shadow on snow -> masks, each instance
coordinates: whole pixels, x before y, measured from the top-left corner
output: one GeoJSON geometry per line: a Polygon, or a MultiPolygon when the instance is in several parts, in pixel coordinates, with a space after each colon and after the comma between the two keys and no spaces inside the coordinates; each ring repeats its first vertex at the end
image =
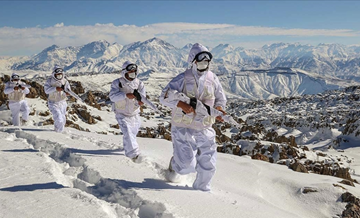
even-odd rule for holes
{"type": "Polygon", "coordinates": [[[51,182],[49,183],[32,184],[28,185],[21,185],[10,187],[5,188],[1,188],[0,191],[18,192],[21,191],[31,191],[49,189],[57,189],[66,188],[62,185],[58,184],[55,182],[51,182]]]}
{"type": "Polygon", "coordinates": [[[134,188],[137,189],[152,189],[157,190],[168,189],[187,190],[195,190],[191,187],[187,186],[171,185],[165,181],[160,179],[145,178],[143,182],[135,182],[124,180],[108,179],[114,182],[119,186],[126,189],[134,188]]]}
{"type": "MultiPolygon", "coordinates": [[[[94,155],[123,155],[124,157],[124,154],[118,153],[122,151],[121,149],[108,149],[100,150],[85,150],[81,149],[67,148],[66,150],[71,153],[76,153],[94,155]]],[[[1,150],[4,152],[39,152],[39,150],[33,149],[13,149],[9,150],[1,150]]]]}
{"type": "Polygon", "coordinates": [[[40,152],[38,150],[30,149],[13,149],[9,150],[1,150],[4,152],[40,152]]]}

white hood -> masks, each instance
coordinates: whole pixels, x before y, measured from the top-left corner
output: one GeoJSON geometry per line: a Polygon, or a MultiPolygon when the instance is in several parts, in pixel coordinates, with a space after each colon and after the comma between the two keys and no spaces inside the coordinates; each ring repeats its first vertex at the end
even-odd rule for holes
{"type": "Polygon", "coordinates": [[[127,74],[126,68],[128,65],[133,64],[135,64],[129,61],[125,61],[127,62],[124,62],[123,66],[122,64],[121,77],[125,78],[127,81],[128,81],[125,77],[126,72],[127,74]]]}
{"type": "Polygon", "coordinates": [[[131,61],[125,61],[121,67],[121,77],[123,77],[127,80],[125,77],[126,72],[127,74],[126,67],[133,63],[129,62],[131,61]]]}
{"type": "Polygon", "coordinates": [[[191,64],[192,64],[193,61],[196,55],[201,52],[205,51],[209,52],[209,51],[206,47],[199,43],[195,43],[192,47],[189,53],[188,59],[188,63],[191,64]]]}
{"type": "Polygon", "coordinates": [[[11,78],[14,76],[16,76],[21,77],[16,73],[12,73],[11,78]]]}
{"type": "Polygon", "coordinates": [[[133,62],[127,61],[123,63],[125,64],[122,65],[122,70],[126,69],[127,66],[134,63],[131,63],[133,62]]]}
{"type": "Polygon", "coordinates": [[[11,77],[10,78],[10,82],[13,82],[13,78],[14,76],[18,76],[20,81],[20,76],[16,73],[12,73],[11,77]]]}
{"type": "MultiPolygon", "coordinates": [[[[53,69],[52,73],[52,77],[57,80],[55,77],[55,70],[61,68],[59,69],[64,69],[63,68],[58,66],[55,66],[53,69]]],[[[64,70],[63,70],[62,74],[63,72],[63,79],[65,77],[65,73],[64,70]]]]}
{"type": "Polygon", "coordinates": [[[138,81],[137,76],[134,80],[130,81],[127,78],[126,80],[125,74],[127,73],[126,68],[128,65],[133,64],[132,62],[128,61],[127,61],[122,65],[121,76],[122,77],[123,77],[125,82],[131,87],[131,88],[136,89],[136,87],[138,86],[137,79],[138,81]]]}

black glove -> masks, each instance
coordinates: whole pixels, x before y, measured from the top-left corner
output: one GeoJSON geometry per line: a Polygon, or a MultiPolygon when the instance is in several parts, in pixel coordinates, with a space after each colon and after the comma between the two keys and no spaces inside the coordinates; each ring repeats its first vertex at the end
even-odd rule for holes
{"type": "MultiPolygon", "coordinates": [[[[195,98],[190,98],[190,102],[189,104],[195,111],[196,109],[197,99],[194,97],[195,98]]],[[[183,114],[187,114],[183,111],[182,112],[183,114]]]]}
{"type": "Polygon", "coordinates": [[[196,110],[197,100],[195,97],[194,98],[190,98],[190,104],[189,105],[195,110],[196,110]]]}
{"type": "Polygon", "coordinates": [[[209,116],[210,114],[211,116],[211,111],[210,106],[209,106],[205,104],[204,105],[207,110],[209,116]]]}
{"type": "Polygon", "coordinates": [[[139,102],[140,100],[141,102],[141,96],[137,89],[136,88],[133,92],[133,94],[139,102]]]}
{"type": "Polygon", "coordinates": [[[20,88],[21,90],[22,87],[19,83],[18,88],[20,88]]]}

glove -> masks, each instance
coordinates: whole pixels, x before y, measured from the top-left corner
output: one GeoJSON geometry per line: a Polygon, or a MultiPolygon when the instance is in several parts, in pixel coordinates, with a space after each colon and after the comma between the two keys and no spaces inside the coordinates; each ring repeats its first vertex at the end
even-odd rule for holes
{"type": "MultiPolygon", "coordinates": [[[[196,98],[190,98],[190,103],[189,104],[194,110],[195,111],[196,110],[197,100],[196,98]]],[[[184,114],[186,114],[186,112],[184,111],[181,112],[184,114]]]]}
{"type": "Polygon", "coordinates": [[[133,92],[133,94],[139,102],[140,100],[141,102],[141,96],[137,89],[136,88],[133,92]]]}
{"type": "Polygon", "coordinates": [[[190,98],[190,104],[189,105],[195,110],[196,110],[197,100],[195,97],[194,98],[190,98]]]}

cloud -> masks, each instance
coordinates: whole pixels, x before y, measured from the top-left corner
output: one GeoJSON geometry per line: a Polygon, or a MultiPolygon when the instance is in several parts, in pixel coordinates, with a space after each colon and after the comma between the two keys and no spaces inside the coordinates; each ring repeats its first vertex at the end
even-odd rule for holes
{"type": "Polygon", "coordinates": [[[158,37],[163,39],[176,46],[180,47],[190,42],[199,41],[210,46],[214,46],[220,43],[226,43],[227,39],[234,44],[249,43],[245,41],[240,37],[247,37],[251,36],[262,37],[262,41],[270,41],[266,37],[280,36],[309,38],[314,37],[339,37],[343,38],[354,37],[359,37],[360,33],[356,31],[347,29],[291,29],[271,27],[251,26],[242,26],[227,24],[178,23],[159,23],[142,26],[128,25],[124,25],[116,26],[112,23],[106,24],[99,24],[82,26],[64,25],[64,23],[59,23],[50,27],[43,27],[38,26],[30,28],[20,28],[4,27],[0,28],[0,55],[25,54],[34,54],[51,45],[55,44],[61,46],[76,46],[102,39],[112,42],[116,42],[125,45],[137,41],[143,41],[153,37],[158,37]]]}
{"type": "Polygon", "coordinates": [[[64,25],[64,23],[59,23],[54,26],[56,27],[63,27],[64,25]]]}

